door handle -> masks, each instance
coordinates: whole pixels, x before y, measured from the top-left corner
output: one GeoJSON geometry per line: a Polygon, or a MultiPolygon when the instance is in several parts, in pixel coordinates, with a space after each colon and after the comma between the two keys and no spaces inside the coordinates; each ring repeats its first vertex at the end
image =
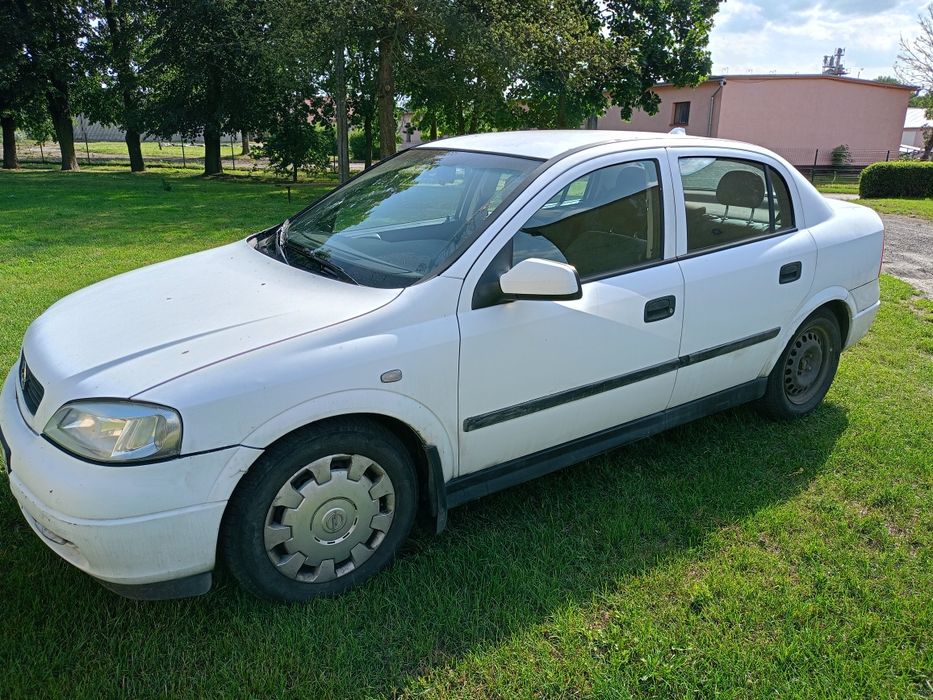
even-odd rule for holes
{"type": "Polygon", "coordinates": [[[802,263],[798,261],[797,261],[783,265],[780,269],[779,278],[779,284],[786,284],[800,279],[802,270],[802,263]]]}
{"type": "Polygon", "coordinates": [[[644,322],[648,323],[663,320],[670,317],[674,314],[676,305],[676,298],[672,295],[659,298],[647,302],[644,311],[644,322]]]}

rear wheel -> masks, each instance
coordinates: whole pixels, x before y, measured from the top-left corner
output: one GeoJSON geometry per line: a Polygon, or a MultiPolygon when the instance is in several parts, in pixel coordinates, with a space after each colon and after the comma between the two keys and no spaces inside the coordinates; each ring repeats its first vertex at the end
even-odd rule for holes
{"type": "Polygon", "coordinates": [[[410,457],[402,442],[380,425],[362,419],[314,426],[291,436],[274,447],[247,473],[231,499],[224,517],[222,547],[228,567],[244,587],[263,598],[295,602],[323,595],[336,595],[369,578],[390,563],[411,528],[417,504],[417,486],[410,457]]]}
{"type": "Polygon", "coordinates": [[[787,419],[807,415],[817,407],[829,389],[837,370],[842,343],[839,324],[834,314],[827,309],[820,309],[807,318],[794,335],[769,376],[766,393],[759,405],[770,416],[781,419],[787,419]]]}

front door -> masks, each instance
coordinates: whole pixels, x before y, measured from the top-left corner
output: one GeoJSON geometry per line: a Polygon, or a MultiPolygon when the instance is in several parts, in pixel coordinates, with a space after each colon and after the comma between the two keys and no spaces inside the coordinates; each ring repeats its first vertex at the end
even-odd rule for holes
{"type": "Polygon", "coordinates": [[[459,312],[461,335],[460,378],[460,471],[462,475],[573,440],[661,410],[667,407],[674,384],[682,324],[683,279],[674,257],[671,187],[663,150],[639,153],[637,158],[615,154],[581,164],[558,177],[503,229],[466,277],[459,312]],[[483,287],[491,275],[532,256],[575,265],[582,280],[582,298],[571,301],[529,300],[493,303],[484,299],[483,287]]]}

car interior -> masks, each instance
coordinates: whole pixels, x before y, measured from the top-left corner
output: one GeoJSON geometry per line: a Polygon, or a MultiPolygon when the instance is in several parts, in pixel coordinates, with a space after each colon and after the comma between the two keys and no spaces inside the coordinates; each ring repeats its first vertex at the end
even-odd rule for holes
{"type": "Polygon", "coordinates": [[[530,218],[514,238],[513,265],[531,256],[572,264],[584,279],[636,266],[661,257],[661,217],[660,190],[656,163],[652,160],[602,168],[576,181],[566,187],[530,218]]]}

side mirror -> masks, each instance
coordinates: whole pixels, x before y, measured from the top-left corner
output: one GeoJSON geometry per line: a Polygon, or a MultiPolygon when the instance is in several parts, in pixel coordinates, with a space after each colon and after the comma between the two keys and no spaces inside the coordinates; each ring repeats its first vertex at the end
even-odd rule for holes
{"type": "Polygon", "coordinates": [[[575,268],[567,264],[536,258],[530,258],[522,261],[499,277],[499,285],[503,294],[507,299],[570,300],[582,298],[582,291],[579,276],[575,268]]]}

